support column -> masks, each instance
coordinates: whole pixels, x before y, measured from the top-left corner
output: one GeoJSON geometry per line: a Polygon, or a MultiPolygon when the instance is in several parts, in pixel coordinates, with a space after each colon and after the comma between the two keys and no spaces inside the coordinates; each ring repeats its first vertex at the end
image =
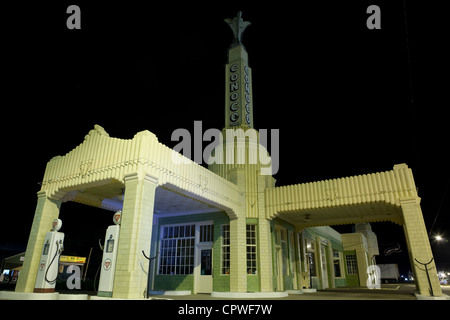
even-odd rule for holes
{"type": "Polygon", "coordinates": [[[238,186],[239,200],[241,206],[236,214],[236,218],[230,220],[230,292],[247,292],[247,276],[246,243],[246,225],[245,202],[245,193],[246,183],[245,170],[241,168],[234,168],[229,171],[229,180],[238,186]]]}
{"type": "Polygon", "coordinates": [[[258,229],[259,241],[258,245],[259,263],[260,263],[258,272],[260,279],[260,288],[261,292],[273,292],[273,280],[272,273],[273,275],[272,262],[272,248],[270,226],[270,221],[264,218],[258,218],[258,229]]]}
{"type": "Polygon", "coordinates": [[[266,200],[264,194],[264,190],[268,187],[274,187],[274,178],[271,176],[264,176],[260,174],[260,171],[257,171],[257,188],[258,196],[257,200],[258,210],[258,251],[259,267],[258,272],[260,279],[260,288],[261,292],[273,292],[273,266],[272,247],[271,230],[270,232],[271,225],[271,221],[266,218],[266,209],[265,211],[266,200]]]}
{"type": "Polygon", "coordinates": [[[157,185],[157,180],[156,178],[146,174],[131,173],[124,176],[125,186],[125,191],[123,207],[116,268],[114,280],[113,297],[118,298],[135,299],[144,297],[146,293],[148,264],[148,260],[143,256],[142,251],[148,252],[150,247],[155,196],[155,192],[157,185]]]}
{"type": "Polygon", "coordinates": [[[61,204],[61,200],[54,200],[47,197],[46,191],[39,191],[37,194],[38,199],[30,235],[28,240],[24,263],[19,275],[15,290],[17,292],[33,292],[37,274],[39,262],[46,233],[50,231],[52,221],[58,218],[61,204]]]}
{"type": "Polygon", "coordinates": [[[357,264],[358,275],[359,279],[359,283],[361,287],[365,287],[367,285],[368,273],[367,274],[368,262],[367,253],[365,249],[361,247],[356,249],[355,249],[357,264]]]}
{"type": "Polygon", "coordinates": [[[245,216],[241,213],[238,218],[232,219],[230,221],[230,292],[247,292],[247,281],[246,238],[246,220],[245,216]]]}
{"type": "MultiPolygon", "coordinates": [[[[422,214],[419,197],[408,198],[400,199],[400,202],[403,214],[403,224],[411,266],[413,270],[416,287],[420,294],[424,296],[430,296],[431,291],[425,267],[417,262],[416,260],[422,263],[428,263],[433,257],[429,240],[422,214]]],[[[437,274],[437,272],[434,259],[427,267],[432,290],[434,296],[442,296],[442,292],[437,274]]]]}

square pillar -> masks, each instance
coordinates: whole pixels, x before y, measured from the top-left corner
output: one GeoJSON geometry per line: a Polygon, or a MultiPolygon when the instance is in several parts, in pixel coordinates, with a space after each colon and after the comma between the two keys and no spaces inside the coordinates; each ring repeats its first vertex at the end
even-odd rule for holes
{"type": "Polygon", "coordinates": [[[125,190],[118,248],[118,253],[114,280],[113,295],[114,298],[136,299],[144,297],[146,293],[148,265],[148,260],[143,256],[142,251],[148,253],[150,248],[155,197],[155,192],[157,185],[157,179],[149,175],[145,174],[131,173],[124,176],[125,186],[125,190]]]}
{"type": "Polygon", "coordinates": [[[270,226],[270,221],[264,218],[259,218],[258,221],[258,240],[259,267],[258,272],[260,279],[260,288],[261,292],[273,292],[273,282],[272,255],[272,248],[270,226]]]}
{"type": "Polygon", "coordinates": [[[239,189],[239,201],[241,206],[236,214],[237,218],[230,219],[230,292],[247,292],[247,270],[246,237],[245,191],[246,185],[246,179],[245,170],[241,168],[234,168],[228,171],[229,176],[229,180],[237,185],[239,189]]]}
{"type": "Polygon", "coordinates": [[[420,197],[413,197],[408,198],[400,199],[400,202],[403,215],[403,225],[411,266],[413,270],[416,287],[420,294],[424,296],[430,296],[430,286],[426,272],[425,267],[417,262],[425,263],[432,262],[426,266],[430,280],[434,296],[442,296],[442,292],[437,274],[435,263],[432,252],[420,205],[420,197]]]}
{"type": "Polygon", "coordinates": [[[356,255],[358,274],[358,275],[360,286],[364,287],[367,285],[368,275],[368,271],[367,273],[368,267],[368,262],[367,253],[365,249],[361,248],[357,248],[355,251],[356,255]]]}
{"type": "Polygon", "coordinates": [[[230,292],[247,292],[247,276],[246,231],[246,219],[241,213],[240,217],[234,219],[230,219],[230,292]]]}
{"type": "Polygon", "coordinates": [[[26,249],[25,258],[22,269],[19,274],[18,281],[15,290],[17,292],[33,292],[39,264],[39,260],[42,252],[44,239],[47,232],[51,231],[51,225],[53,220],[58,218],[60,210],[61,201],[51,199],[47,196],[46,191],[39,191],[37,194],[38,199],[34,217],[26,249]]]}
{"type": "Polygon", "coordinates": [[[259,263],[258,274],[260,278],[260,288],[261,292],[273,292],[273,264],[272,249],[271,226],[271,221],[266,218],[266,200],[264,194],[264,190],[268,187],[274,186],[274,178],[271,176],[267,176],[261,175],[259,171],[257,173],[257,188],[258,196],[257,200],[258,210],[258,241],[257,245],[258,249],[258,255],[259,263]]]}

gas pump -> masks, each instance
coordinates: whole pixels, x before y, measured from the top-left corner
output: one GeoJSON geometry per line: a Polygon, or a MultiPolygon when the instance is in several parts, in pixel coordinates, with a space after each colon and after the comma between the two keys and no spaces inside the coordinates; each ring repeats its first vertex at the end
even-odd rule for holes
{"type": "Polygon", "coordinates": [[[112,297],[113,288],[117,254],[118,243],[120,230],[121,215],[121,211],[117,211],[113,217],[113,221],[115,225],[112,225],[107,228],[103,250],[102,262],[101,269],[98,292],[98,296],[112,297]]]}
{"type": "Polygon", "coordinates": [[[40,260],[35,285],[34,292],[39,293],[51,293],[55,291],[56,280],[58,275],[59,259],[63,249],[64,233],[58,232],[62,225],[62,221],[59,219],[55,219],[52,223],[52,227],[50,232],[46,233],[43,249],[40,260]]]}

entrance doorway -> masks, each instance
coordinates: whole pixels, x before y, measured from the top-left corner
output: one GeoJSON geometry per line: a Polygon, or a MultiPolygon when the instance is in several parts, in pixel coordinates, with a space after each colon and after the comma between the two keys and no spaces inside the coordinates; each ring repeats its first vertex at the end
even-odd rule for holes
{"type": "Polygon", "coordinates": [[[207,224],[203,224],[198,226],[198,239],[196,261],[196,277],[197,293],[211,293],[213,289],[212,269],[213,259],[213,252],[212,248],[213,244],[213,224],[209,223],[207,224]]]}
{"type": "Polygon", "coordinates": [[[198,262],[199,267],[197,279],[197,293],[211,293],[213,288],[212,275],[212,245],[201,245],[199,247],[198,262]]]}

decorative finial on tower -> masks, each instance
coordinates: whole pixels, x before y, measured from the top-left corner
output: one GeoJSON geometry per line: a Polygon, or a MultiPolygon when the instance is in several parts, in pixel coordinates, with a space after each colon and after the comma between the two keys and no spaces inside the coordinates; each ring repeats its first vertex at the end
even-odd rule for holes
{"type": "Polygon", "coordinates": [[[232,47],[239,45],[242,45],[242,35],[244,31],[251,23],[247,21],[243,21],[242,17],[242,13],[243,12],[239,11],[236,17],[232,19],[226,18],[228,19],[224,19],[224,20],[230,27],[233,32],[234,36],[234,40],[231,46],[232,47]]]}

